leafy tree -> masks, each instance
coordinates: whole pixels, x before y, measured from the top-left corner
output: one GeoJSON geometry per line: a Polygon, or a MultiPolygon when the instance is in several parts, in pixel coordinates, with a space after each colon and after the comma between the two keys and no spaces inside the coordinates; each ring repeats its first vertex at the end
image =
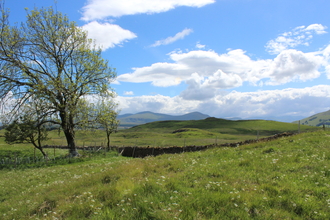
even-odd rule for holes
{"type": "Polygon", "coordinates": [[[19,111],[19,108],[32,96],[42,99],[47,103],[47,115],[53,119],[48,121],[59,125],[62,129],[65,135],[71,156],[75,156],[79,155],[76,148],[75,139],[75,127],[85,122],[85,120],[77,120],[79,114],[81,114],[82,99],[88,95],[95,94],[101,94],[108,97],[111,94],[110,83],[116,76],[115,72],[101,56],[101,49],[96,47],[91,40],[87,38],[87,33],[77,26],[74,22],[70,22],[68,17],[50,7],[46,9],[44,8],[31,10],[27,10],[27,19],[25,23],[17,24],[12,27],[9,23],[9,11],[5,10],[2,3],[0,19],[0,97],[3,101],[10,94],[14,97],[15,103],[12,107],[12,112],[19,111]]]}
{"type": "Polygon", "coordinates": [[[38,123],[38,122],[30,120],[30,119],[26,117],[22,117],[20,120],[16,120],[4,128],[6,129],[5,135],[5,139],[6,143],[10,144],[19,143],[32,143],[34,147],[38,149],[43,155],[46,159],[47,157],[46,151],[45,153],[42,146],[42,141],[47,140],[47,131],[44,125],[38,123]]]}
{"type": "Polygon", "coordinates": [[[32,143],[34,147],[38,149],[42,153],[45,158],[47,158],[47,154],[43,151],[42,142],[48,139],[48,133],[46,127],[47,122],[46,120],[47,110],[46,112],[44,104],[41,99],[37,100],[30,99],[27,104],[21,107],[18,115],[11,115],[9,119],[15,117],[11,123],[5,125],[6,132],[5,133],[5,139],[6,143],[10,144],[19,143],[32,143]]]}
{"type": "Polygon", "coordinates": [[[96,106],[96,112],[97,112],[96,116],[96,120],[106,132],[107,142],[107,147],[109,151],[110,149],[110,135],[114,132],[116,132],[119,125],[119,120],[116,119],[118,114],[117,110],[116,112],[117,104],[115,103],[109,99],[102,99],[96,106]]]}

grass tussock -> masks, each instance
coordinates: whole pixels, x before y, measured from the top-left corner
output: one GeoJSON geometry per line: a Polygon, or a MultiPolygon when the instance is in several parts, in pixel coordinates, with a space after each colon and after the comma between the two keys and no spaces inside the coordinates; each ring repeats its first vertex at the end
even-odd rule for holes
{"type": "Polygon", "coordinates": [[[242,146],[235,148],[216,148],[201,152],[167,155],[137,159],[118,157],[100,157],[80,163],[75,163],[36,169],[16,170],[0,170],[0,219],[142,219],[326,219],[330,219],[330,141],[327,137],[330,133],[326,131],[318,131],[311,133],[306,133],[271,141],[242,146]]]}

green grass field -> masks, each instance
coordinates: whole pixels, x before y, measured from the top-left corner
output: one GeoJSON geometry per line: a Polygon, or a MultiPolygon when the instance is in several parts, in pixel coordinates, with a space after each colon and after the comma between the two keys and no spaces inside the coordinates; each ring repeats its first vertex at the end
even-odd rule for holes
{"type": "Polygon", "coordinates": [[[45,168],[18,170],[0,170],[0,207],[1,219],[163,219],[329,219],[330,213],[330,150],[329,131],[321,131],[301,134],[273,141],[242,146],[238,148],[216,148],[201,152],[167,155],[142,159],[125,158],[116,156],[98,157],[93,160],[83,162],[45,168]]]}
{"type": "MultiPolygon", "coordinates": [[[[140,146],[165,147],[191,145],[205,145],[218,143],[218,144],[242,141],[257,138],[257,134],[261,137],[265,137],[284,132],[298,132],[298,125],[296,124],[272,121],[256,120],[245,120],[235,121],[213,118],[209,118],[204,120],[180,121],[165,121],[148,123],[120,131],[111,135],[111,144],[115,146],[140,146]],[[172,133],[179,129],[187,129],[184,132],[172,133]]],[[[90,146],[95,145],[99,146],[106,143],[105,131],[97,130],[93,132],[87,131],[77,131],[76,140],[76,144],[80,146],[85,145],[90,146]]],[[[45,143],[51,145],[64,145],[66,142],[62,132],[59,136],[57,131],[53,131],[51,135],[52,139],[45,143]]],[[[300,131],[310,131],[320,129],[315,127],[300,125],[300,131]]]]}
{"type": "MultiPolygon", "coordinates": [[[[317,131],[303,133],[267,142],[263,142],[232,148],[215,148],[200,152],[164,155],[139,159],[121,157],[115,152],[104,154],[99,154],[88,159],[78,159],[70,163],[37,168],[4,169],[0,170],[0,219],[152,219],[276,219],[330,219],[330,131],[317,129],[317,131]]],[[[168,128],[164,126],[162,132],[160,127],[150,128],[134,128],[116,133],[114,137],[120,144],[127,145],[137,139],[145,142],[159,138],[166,142],[194,138],[210,138],[214,140],[214,135],[233,138],[234,142],[245,137],[255,137],[255,129],[272,132],[268,125],[263,128],[241,128],[227,126],[221,129],[241,130],[245,129],[246,133],[241,135],[232,133],[219,133],[214,127],[207,129],[190,124],[172,125],[168,128]],[[171,133],[180,128],[189,128],[185,132],[171,133]]],[[[104,137],[101,131],[91,132],[77,132],[77,139],[82,142],[100,142],[104,137]]],[[[32,155],[32,147],[28,145],[7,146],[0,137],[1,152],[23,152],[32,155]]],[[[64,139],[54,132],[50,142],[60,144],[64,139]]],[[[65,155],[67,151],[58,151],[58,155],[65,155]]],[[[282,131],[286,125],[273,130],[282,131]]],[[[151,123],[144,126],[156,126],[151,123]]],[[[302,129],[311,129],[311,127],[302,127],[302,129]]],[[[53,149],[48,149],[50,155],[53,149]]]]}

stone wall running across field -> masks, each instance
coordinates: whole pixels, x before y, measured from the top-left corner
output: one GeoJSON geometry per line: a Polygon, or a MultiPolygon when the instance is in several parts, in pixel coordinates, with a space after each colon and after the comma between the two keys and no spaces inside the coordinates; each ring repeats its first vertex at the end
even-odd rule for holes
{"type": "MultiPolygon", "coordinates": [[[[143,158],[147,156],[155,156],[163,154],[173,154],[187,152],[192,152],[205,150],[209,148],[220,147],[237,147],[241,145],[252,144],[252,143],[269,141],[274,140],[278,138],[291,136],[295,134],[286,132],[285,133],[277,134],[269,137],[263,138],[256,140],[248,140],[234,143],[216,144],[201,146],[190,146],[180,147],[176,146],[170,147],[137,147],[139,146],[131,147],[121,147],[113,146],[110,148],[117,150],[118,153],[126,157],[143,158]]],[[[104,148],[101,146],[92,146],[87,147],[77,147],[77,149],[84,150],[88,150],[99,151],[104,148]]],[[[68,146],[53,146],[45,145],[44,148],[51,148],[68,149],[68,146]]]]}

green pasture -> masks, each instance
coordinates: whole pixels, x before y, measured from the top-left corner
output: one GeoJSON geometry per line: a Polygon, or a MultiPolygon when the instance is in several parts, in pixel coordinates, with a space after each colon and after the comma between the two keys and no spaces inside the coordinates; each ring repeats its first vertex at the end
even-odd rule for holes
{"type": "MultiPolygon", "coordinates": [[[[111,135],[111,145],[116,146],[143,146],[162,147],[192,145],[199,145],[218,144],[242,141],[250,139],[255,139],[270,136],[278,133],[289,132],[297,133],[299,128],[297,124],[260,120],[245,120],[235,121],[213,118],[209,118],[204,120],[178,121],[167,121],[153,122],[137,126],[127,129],[119,130],[118,132],[111,135]],[[181,132],[174,132],[180,129],[184,130],[181,132]]],[[[92,131],[77,131],[76,136],[76,144],[79,146],[86,145],[84,146],[103,145],[106,143],[106,139],[105,132],[101,130],[96,130],[92,131]]],[[[46,142],[49,145],[65,145],[65,138],[63,134],[56,131],[52,131],[50,140],[46,142]]],[[[321,129],[316,127],[300,125],[300,132],[321,129]]]]}
{"type": "MultiPolygon", "coordinates": [[[[261,138],[284,132],[298,132],[298,124],[259,120],[243,120],[235,121],[213,118],[209,118],[204,120],[178,121],[164,121],[148,123],[130,128],[121,130],[111,135],[111,145],[120,147],[125,146],[160,147],[183,146],[195,145],[197,146],[213,144],[219,144],[236,142],[253,139],[261,138]]],[[[36,152],[31,144],[19,144],[9,145],[4,142],[4,130],[0,130],[0,159],[6,155],[23,157],[26,156],[43,156],[37,151],[36,152]]],[[[106,140],[106,135],[104,130],[76,130],[76,146],[105,146],[106,140]]],[[[49,134],[49,140],[43,142],[44,145],[66,145],[64,133],[57,130],[52,130],[49,134]]],[[[46,148],[45,151],[52,157],[67,155],[67,150],[46,148]]],[[[317,130],[321,128],[310,126],[300,125],[300,132],[317,130]]]]}
{"type": "Polygon", "coordinates": [[[267,142],[262,142],[241,146],[237,148],[215,148],[200,152],[166,155],[141,159],[126,158],[114,155],[110,157],[102,156],[84,162],[41,168],[0,170],[0,218],[5,220],[10,219],[157,219],[285,219],[329,219],[330,215],[330,138],[330,131],[319,130],[312,132],[308,132],[267,142]]]}

